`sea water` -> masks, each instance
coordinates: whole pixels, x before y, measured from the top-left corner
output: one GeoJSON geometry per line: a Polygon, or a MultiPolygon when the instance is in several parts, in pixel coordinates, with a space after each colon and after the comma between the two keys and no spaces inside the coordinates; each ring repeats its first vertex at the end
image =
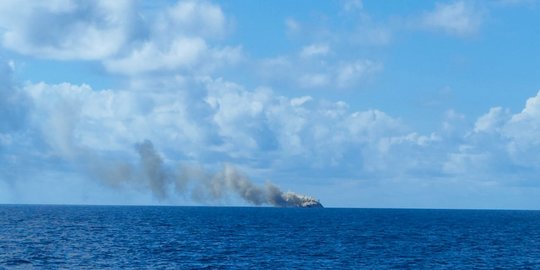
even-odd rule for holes
{"type": "Polygon", "coordinates": [[[540,269],[540,212],[532,211],[437,210],[359,209],[315,209],[248,207],[171,207],[4,205],[0,208],[0,269],[216,269],[472,269],[540,269]]]}

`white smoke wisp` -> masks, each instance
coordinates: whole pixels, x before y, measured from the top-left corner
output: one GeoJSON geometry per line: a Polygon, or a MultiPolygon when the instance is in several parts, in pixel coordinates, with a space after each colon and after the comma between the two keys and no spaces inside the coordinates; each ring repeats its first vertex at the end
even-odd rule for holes
{"type": "Polygon", "coordinates": [[[168,171],[164,165],[162,157],[156,152],[151,141],[146,140],[135,146],[140,158],[140,168],[141,176],[139,177],[151,191],[154,196],[160,200],[165,199],[169,196],[168,191],[172,189],[178,194],[189,195],[196,201],[201,202],[210,202],[223,200],[232,194],[235,194],[250,204],[255,205],[270,205],[278,207],[323,207],[317,199],[307,196],[301,195],[291,192],[284,192],[278,187],[271,183],[267,183],[264,185],[258,185],[254,183],[246,176],[230,165],[225,165],[223,169],[216,173],[210,172],[199,166],[182,166],[175,172],[168,171]]]}

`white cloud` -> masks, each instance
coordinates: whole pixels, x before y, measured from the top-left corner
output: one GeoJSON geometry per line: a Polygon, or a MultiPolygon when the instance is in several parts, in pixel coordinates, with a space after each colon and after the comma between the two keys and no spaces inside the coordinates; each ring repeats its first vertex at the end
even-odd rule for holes
{"type": "Polygon", "coordinates": [[[6,62],[0,62],[0,132],[18,130],[24,127],[25,120],[27,116],[27,112],[31,104],[29,102],[25,94],[20,92],[12,78],[13,71],[13,62],[11,61],[6,62]]]}
{"type": "Polygon", "coordinates": [[[134,17],[131,1],[97,1],[85,3],[66,0],[49,2],[33,1],[1,1],[0,6],[0,28],[5,29],[1,35],[3,46],[20,53],[31,55],[41,58],[66,59],[102,59],[115,54],[123,45],[128,37],[130,24],[134,17]]]}
{"type": "MultiPolygon", "coordinates": [[[[320,51],[318,53],[321,57],[302,57],[307,49],[303,49],[300,57],[289,57],[283,56],[260,61],[259,66],[259,73],[262,78],[280,84],[289,84],[297,87],[309,89],[323,89],[327,88],[331,89],[348,88],[352,88],[370,80],[377,74],[383,70],[383,64],[377,61],[357,59],[358,60],[330,61],[326,61],[320,51]]],[[[313,55],[313,51],[309,52],[313,55]]]]}
{"type": "Polygon", "coordinates": [[[288,33],[293,34],[300,32],[302,28],[299,22],[296,20],[292,18],[287,18],[285,21],[285,25],[288,33]]]}
{"type": "Polygon", "coordinates": [[[208,41],[221,39],[228,30],[228,21],[220,7],[205,1],[180,1],[173,5],[159,8],[155,14],[136,14],[135,1],[97,1],[89,3],[67,0],[44,3],[33,1],[3,1],[0,6],[0,29],[6,29],[1,34],[3,46],[16,52],[41,58],[68,60],[100,60],[109,72],[130,75],[139,75],[149,72],[170,71],[174,70],[191,71],[204,74],[210,72],[218,67],[235,63],[242,58],[242,50],[240,46],[214,46],[208,41]]]}
{"type": "Polygon", "coordinates": [[[314,99],[310,96],[304,96],[302,97],[296,98],[292,98],[290,102],[291,105],[294,106],[301,106],[306,103],[313,100],[314,99]]]}
{"type": "MultiPolygon", "coordinates": [[[[133,158],[133,144],[148,138],[153,141],[169,165],[181,160],[193,160],[210,166],[220,162],[237,163],[267,178],[285,176],[283,182],[303,174],[303,178],[366,179],[373,181],[406,181],[413,178],[428,184],[434,180],[455,181],[459,178],[486,183],[506,184],[520,178],[530,177],[540,171],[540,94],[529,99],[521,112],[512,115],[508,109],[496,107],[474,121],[452,110],[448,111],[440,129],[428,134],[420,134],[399,119],[377,109],[355,110],[345,101],[329,101],[313,96],[283,96],[269,87],[247,87],[215,76],[214,69],[236,63],[244,57],[241,47],[224,45],[219,42],[228,31],[228,20],[219,6],[203,1],[182,1],[145,18],[147,29],[130,37],[131,6],[122,2],[95,2],[85,5],[67,0],[52,2],[23,2],[34,8],[21,9],[9,14],[16,3],[7,1],[0,4],[3,45],[20,53],[56,59],[99,59],[110,73],[131,75],[124,89],[97,90],[88,85],[29,83],[20,89],[10,81],[15,64],[0,66],[0,101],[0,161],[11,166],[27,158],[45,163],[51,159],[76,160],[78,155],[103,157],[108,160],[133,158]],[[67,22],[65,28],[34,36],[43,20],[43,27],[56,27],[67,22]],[[82,11],[91,10],[89,17],[74,16],[82,11]]],[[[384,68],[383,63],[348,52],[342,52],[334,39],[304,42],[305,46],[290,54],[255,62],[263,78],[295,88],[321,89],[354,88],[369,80],[384,68]]],[[[424,26],[461,36],[474,34],[481,25],[481,13],[464,1],[439,5],[423,18],[424,26]]],[[[291,32],[305,31],[306,25],[289,18],[287,24],[291,32]]],[[[388,41],[389,35],[376,29],[372,34],[381,44],[388,41]]],[[[370,32],[359,26],[362,42],[368,43],[370,32]]],[[[54,170],[63,170],[57,161],[54,170]]]]}
{"type": "MultiPolygon", "coordinates": [[[[424,136],[415,132],[402,121],[378,109],[355,111],[344,101],[331,102],[308,96],[290,98],[279,95],[269,88],[246,89],[241,85],[221,79],[205,77],[196,80],[184,79],[161,84],[160,91],[134,89],[96,90],[87,85],[58,84],[52,85],[41,83],[25,85],[24,90],[34,105],[30,110],[29,133],[35,136],[26,147],[42,153],[33,157],[37,160],[54,158],[96,162],[134,159],[133,144],[149,138],[161,150],[167,163],[173,165],[182,160],[194,160],[208,166],[221,162],[240,164],[253,172],[255,177],[272,178],[278,174],[288,180],[302,171],[305,178],[344,177],[348,179],[366,178],[372,181],[406,181],[410,179],[423,179],[425,185],[434,181],[456,181],[462,179],[481,185],[516,185],[539,170],[537,154],[540,148],[537,134],[540,126],[540,95],[530,98],[522,111],[512,115],[506,109],[494,108],[476,120],[474,127],[456,126],[461,131],[449,134],[443,129],[424,136]]],[[[0,134],[0,158],[4,161],[26,157],[25,153],[12,151],[22,143],[16,133],[9,131],[0,134]]],[[[446,121],[467,121],[463,115],[449,109],[446,121]]]]}
{"type": "Polygon", "coordinates": [[[536,96],[529,98],[526,102],[524,109],[519,113],[513,116],[511,120],[512,123],[525,122],[523,121],[531,123],[533,120],[536,127],[538,121],[540,117],[540,91],[539,91],[536,96]]]}
{"type": "Polygon", "coordinates": [[[114,151],[131,150],[133,144],[148,138],[176,145],[181,145],[186,154],[193,152],[189,145],[203,146],[196,142],[205,139],[204,124],[197,122],[200,115],[192,115],[196,111],[197,102],[193,101],[185,94],[170,92],[154,93],[150,92],[111,90],[96,91],[85,85],[72,85],[67,83],[55,85],[39,83],[26,86],[26,90],[35,105],[32,120],[53,152],[60,156],[72,158],[80,151],[87,149],[92,149],[96,151],[114,151]]]}
{"type": "Polygon", "coordinates": [[[104,62],[106,68],[112,72],[127,74],[137,74],[149,71],[153,71],[161,69],[170,70],[181,68],[189,69],[197,65],[202,57],[209,51],[205,41],[199,38],[180,38],[173,41],[169,44],[161,45],[166,48],[160,48],[153,42],[146,42],[142,44],[140,48],[134,49],[127,57],[113,60],[108,60],[104,62]]]}
{"type": "Polygon", "coordinates": [[[302,42],[305,46],[298,48],[297,53],[286,53],[258,60],[258,74],[273,86],[282,87],[310,89],[318,89],[355,88],[369,81],[377,74],[383,70],[383,62],[361,52],[367,47],[387,45],[390,41],[392,35],[389,26],[374,22],[366,12],[361,11],[362,7],[362,1],[342,1],[343,8],[350,10],[361,10],[357,14],[340,14],[344,16],[349,16],[353,20],[352,27],[338,30],[330,28],[331,23],[330,18],[322,17],[320,21],[300,21],[288,17],[285,22],[287,34],[303,34],[290,37],[302,42]]]}
{"type": "Polygon", "coordinates": [[[242,56],[241,47],[209,48],[204,39],[196,38],[179,38],[167,44],[157,44],[153,42],[146,42],[139,48],[134,49],[129,55],[123,58],[113,59],[104,61],[104,65],[108,71],[121,74],[134,75],[150,72],[159,71],[192,71],[189,73],[196,71],[209,72],[220,66],[234,64],[242,60],[242,56]]]}
{"type": "Polygon", "coordinates": [[[306,57],[306,58],[310,57],[319,56],[323,56],[329,53],[330,49],[328,45],[324,44],[312,44],[310,45],[305,47],[301,50],[300,55],[302,57],[306,57]]]}
{"type": "Polygon", "coordinates": [[[516,114],[512,115],[510,119],[504,123],[504,125],[501,129],[500,134],[509,140],[507,146],[507,148],[513,159],[520,164],[525,166],[529,166],[540,169],[540,159],[536,153],[540,150],[540,90],[537,95],[528,99],[523,110],[516,114]]]}
{"type": "Polygon", "coordinates": [[[457,1],[446,4],[437,4],[434,10],[425,14],[422,19],[422,24],[426,27],[437,30],[441,30],[453,35],[462,36],[467,36],[476,33],[482,24],[483,16],[482,12],[474,8],[471,4],[464,1],[457,1]]]}
{"type": "Polygon", "coordinates": [[[213,118],[223,139],[227,146],[224,150],[238,158],[247,158],[259,166],[270,166],[274,170],[285,172],[302,168],[310,168],[315,170],[333,168],[337,170],[350,167],[349,174],[358,175],[367,173],[392,175],[395,173],[425,166],[422,162],[407,165],[402,161],[398,167],[394,163],[398,157],[393,157],[399,148],[410,149],[426,147],[436,141],[435,137],[428,137],[410,133],[402,122],[378,110],[352,112],[346,102],[326,102],[306,96],[292,99],[276,95],[270,89],[258,89],[254,91],[246,91],[241,86],[218,80],[206,81],[209,89],[208,101],[215,110],[213,118]]]}
{"type": "Polygon", "coordinates": [[[336,80],[337,86],[342,87],[348,87],[366,79],[370,77],[371,75],[380,71],[383,69],[383,65],[381,63],[368,60],[360,60],[353,62],[346,62],[341,64],[337,69],[336,80]]]}
{"type": "Polygon", "coordinates": [[[489,110],[489,112],[479,118],[476,122],[474,128],[474,132],[499,132],[502,126],[509,118],[509,111],[504,109],[500,107],[494,107],[489,110]]]}
{"type": "Polygon", "coordinates": [[[167,10],[165,17],[158,27],[163,32],[162,35],[174,35],[178,33],[185,35],[207,37],[214,38],[223,36],[226,30],[227,19],[219,6],[203,1],[179,1],[172,7],[167,10]]]}
{"type": "MultiPolygon", "coordinates": [[[[165,156],[167,160],[193,159],[204,164],[212,164],[218,156],[220,161],[242,164],[247,160],[252,168],[273,169],[284,173],[301,168],[332,168],[357,167],[351,174],[374,173],[393,174],[386,171],[394,160],[394,152],[401,148],[427,147],[433,140],[409,132],[402,122],[378,110],[351,111],[345,102],[326,102],[307,96],[292,98],[276,95],[271,89],[263,88],[248,90],[239,85],[219,79],[203,78],[187,84],[171,84],[168,89],[157,91],[95,90],[86,85],[57,84],[53,85],[42,83],[26,85],[25,89],[35,105],[31,113],[31,124],[40,135],[40,139],[46,146],[44,154],[70,160],[87,159],[93,156],[105,156],[116,153],[133,158],[133,144],[149,138],[161,149],[167,149],[165,156]],[[196,88],[202,96],[181,89],[185,87],[196,88]]],[[[399,170],[407,171],[409,167],[404,165],[399,170]]]]}
{"type": "Polygon", "coordinates": [[[210,45],[207,40],[218,39],[225,34],[227,26],[227,20],[220,7],[204,1],[181,1],[161,12],[155,21],[149,21],[149,33],[145,40],[135,43],[130,50],[120,56],[105,60],[104,64],[107,70],[111,72],[129,75],[137,75],[149,72],[164,71],[190,71],[200,76],[211,71],[217,67],[237,63],[242,57],[242,48],[226,46],[219,47],[210,45]]]}
{"type": "Polygon", "coordinates": [[[536,96],[528,99],[523,110],[515,114],[511,114],[509,110],[499,107],[491,108],[488,112],[477,119],[472,130],[457,138],[459,145],[455,150],[448,149],[447,158],[442,169],[445,173],[454,174],[480,181],[492,182],[501,185],[517,186],[522,185],[539,185],[534,180],[540,168],[540,159],[537,154],[540,149],[540,104],[540,91],[536,96]]]}

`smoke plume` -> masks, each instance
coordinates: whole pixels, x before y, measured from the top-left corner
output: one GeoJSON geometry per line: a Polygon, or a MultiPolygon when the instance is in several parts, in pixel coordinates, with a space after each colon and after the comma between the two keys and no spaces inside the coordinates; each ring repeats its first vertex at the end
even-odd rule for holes
{"type": "Polygon", "coordinates": [[[214,173],[210,172],[199,166],[193,166],[183,165],[175,171],[168,170],[164,165],[163,159],[155,150],[151,141],[146,140],[135,146],[140,158],[140,165],[138,169],[140,175],[139,178],[151,191],[156,198],[161,199],[165,199],[169,196],[169,192],[173,191],[178,194],[191,195],[192,199],[199,202],[219,201],[224,199],[233,194],[235,194],[247,202],[253,205],[270,205],[280,207],[323,207],[317,200],[308,196],[301,195],[291,192],[284,192],[278,187],[271,183],[267,183],[261,186],[254,183],[246,176],[230,165],[225,165],[221,171],[214,173]]]}

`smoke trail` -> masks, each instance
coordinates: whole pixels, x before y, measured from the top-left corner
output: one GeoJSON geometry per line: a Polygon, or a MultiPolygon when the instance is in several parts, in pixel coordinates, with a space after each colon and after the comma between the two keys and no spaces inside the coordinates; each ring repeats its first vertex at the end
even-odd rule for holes
{"type": "Polygon", "coordinates": [[[199,166],[182,166],[174,173],[166,170],[163,160],[159,154],[155,150],[151,141],[147,140],[134,146],[140,158],[143,180],[158,199],[164,199],[168,196],[167,191],[174,186],[175,193],[182,194],[190,194],[193,199],[199,202],[218,201],[228,197],[231,193],[237,195],[247,202],[253,205],[269,205],[281,207],[323,207],[316,199],[311,197],[297,194],[292,192],[283,192],[276,186],[270,183],[262,186],[256,185],[246,176],[238,171],[232,165],[225,165],[222,171],[216,173],[212,173],[199,166]]]}
{"type": "Polygon", "coordinates": [[[143,176],[148,183],[151,190],[155,196],[159,199],[163,199],[167,197],[167,175],[163,167],[163,160],[159,155],[154,149],[153,144],[148,139],[143,142],[135,145],[136,150],[139,154],[142,165],[144,172],[143,176]]]}

